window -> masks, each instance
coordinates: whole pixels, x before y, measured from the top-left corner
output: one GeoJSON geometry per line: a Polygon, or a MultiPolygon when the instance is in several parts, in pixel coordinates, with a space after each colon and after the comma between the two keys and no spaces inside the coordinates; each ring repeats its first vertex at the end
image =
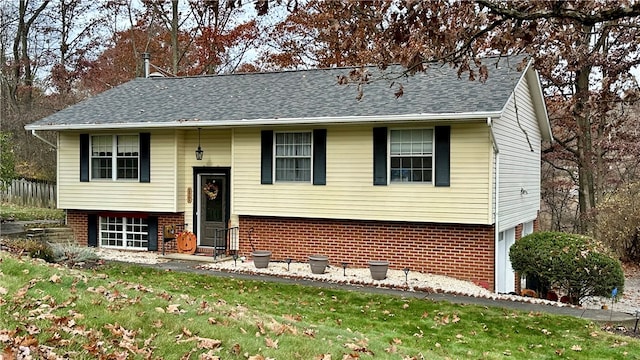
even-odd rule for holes
{"type": "Polygon", "coordinates": [[[138,179],[139,157],[139,142],[138,135],[101,135],[99,136],[91,136],[91,171],[92,179],[110,179],[114,180],[125,179],[138,179]]]}
{"type": "Polygon", "coordinates": [[[99,235],[101,247],[108,247],[132,249],[142,249],[146,250],[148,246],[148,224],[147,219],[139,218],[115,217],[100,217],[99,235]]]}
{"type": "Polygon", "coordinates": [[[433,173],[433,155],[434,133],[433,129],[410,129],[406,130],[390,130],[390,162],[391,182],[431,182],[433,173]]]}
{"type": "Polygon", "coordinates": [[[275,133],[275,181],[292,181],[311,182],[312,148],[312,132],[287,132],[285,133],[275,133]]]}

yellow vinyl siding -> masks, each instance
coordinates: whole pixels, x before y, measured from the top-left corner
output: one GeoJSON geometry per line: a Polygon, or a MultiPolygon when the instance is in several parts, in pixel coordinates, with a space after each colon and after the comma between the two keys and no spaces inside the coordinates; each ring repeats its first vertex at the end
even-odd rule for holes
{"type": "MultiPolygon", "coordinates": [[[[151,132],[151,166],[150,171],[151,183],[143,183],[133,180],[114,181],[108,180],[92,180],[88,182],[80,182],[79,165],[80,160],[79,147],[79,132],[65,132],[60,134],[58,177],[58,207],[65,209],[129,211],[161,211],[172,212],[176,210],[175,185],[176,160],[173,130],[151,132]]],[[[116,134],[136,134],[140,131],[123,131],[116,134]]],[[[104,134],[113,134],[117,132],[104,132],[104,134]]],[[[102,134],[95,132],[90,135],[102,134]]]]}
{"type": "Polygon", "coordinates": [[[452,125],[451,138],[451,187],[435,187],[431,184],[390,183],[386,186],[373,186],[373,151],[372,126],[332,126],[327,128],[326,186],[315,186],[310,183],[276,183],[272,185],[260,185],[260,129],[236,129],[234,138],[233,197],[234,214],[240,215],[291,216],[323,218],[411,221],[485,224],[490,221],[490,147],[488,129],[484,122],[452,125]]]}
{"type": "Polygon", "coordinates": [[[231,167],[232,150],[231,152],[232,134],[232,129],[210,129],[202,128],[200,135],[200,145],[203,151],[203,159],[199,161],[195,159],[195,151],[198,146],[198,129],[181,130],[177,132],[176,137],[178,145],[178,158],[180,161],[179,169],[181,169],[178,179],[178,192],[181,199],[178,211],[185,213],[185,220],[188,224],[187,228],[193,230],[195,224],[191,224],[194,218],[193,214],[194,202],[196,201],[197,191],[194,187],[193,167],[231,167]],[[187,201],[187,193],[191,194],[191,202],[187,201]]]}

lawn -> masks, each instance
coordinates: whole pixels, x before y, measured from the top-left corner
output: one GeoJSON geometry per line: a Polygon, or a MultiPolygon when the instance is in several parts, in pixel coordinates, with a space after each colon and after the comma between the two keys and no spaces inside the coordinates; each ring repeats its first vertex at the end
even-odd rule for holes
{"type": "Polygon", "coordinates": [[[0,218],[5,219],[12,219],[21,221],[36,220],[63,220],[65,216],[64,210],[35,207],[23,206],[7,203],[0,203],[0,218]]]}
{"type": "Polygon", "coordinates": [[[523,358],[528,359],[568,358],[573,359],[640,359],[640,341],[604,332],[595,324],[575,318],[554,316],[538,313],[523,313],[507,309],[456,305],[419,299],[367,294],[356,291],[331,290],[296,285],[251,281],[203,275],[160,271],[133,265],[111,264],[91,270],[74,270],[0,252],[0,358],[14,359],[29,354],[34,358],[113,359],[442,359],[468,358],[483,359],[523,358]]]}

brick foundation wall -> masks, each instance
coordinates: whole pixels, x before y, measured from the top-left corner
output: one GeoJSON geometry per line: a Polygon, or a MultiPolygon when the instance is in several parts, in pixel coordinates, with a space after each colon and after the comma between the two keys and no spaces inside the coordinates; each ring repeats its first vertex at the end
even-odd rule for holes
{"type": "Polygon", "coordinates": [[[240,232],[240,255],[250,256],[251,248],[247,231],[252,228],[251,239],[256,249],[272,251],[272,260],[282,260],[289,258],[299,262],[307,262],[309,255],[320,254],[329,256],[331,266],[340,266],[340,262],[348,262],[351,266],[366,267],[369,260],[388,260],[391,268],[398,269],[409,268],[414,271],[434,273],[471,281],[494,290],[494,226],[477,225],[418,223],[317,219],[286,218],[241,216],[239,220],[240,232]]]}
{"type": "Polygon", "coordinates": [[[88,228],[88,220],[87,213],[75,210],[67,210],[66,215],[66,221],[67,225],[73,230],[75,239],[79,246],[88,246],[88,228]]]}
{"type": "MultiPolygon", "coordinates": [[[[185,223],[184,217],[184,213],[168,213],[166,214],[150,214],[154,216],[158,216],[158,251],[162,253],[163,241],[164,241],[163,226],[176,225],[185,223]]],[[[175,240],[164,242],[165,252],[168,253],[177,253],[177,244],[175,240]]]]}
{"type": "MultiPolygon", "coordinates": [[[[80,246],[88,246],[88,214],[93,213],[80,210],[67,210],[67,225],[73,229],[74,235],[77,242],[80,246]]],[[[163,233],[163,226],[167,225],[184,224],[184,213],[151,213],[150,216],[158,216],[158,251],[162,251],[163,233]]],[[[165,242],[165,251],[169,253],[173,252],[177,252],[176,243],[175,241],[165,242]]]]}

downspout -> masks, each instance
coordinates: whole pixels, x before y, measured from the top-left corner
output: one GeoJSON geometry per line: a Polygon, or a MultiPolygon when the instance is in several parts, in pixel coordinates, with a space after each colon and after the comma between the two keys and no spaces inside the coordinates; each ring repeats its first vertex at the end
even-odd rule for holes
{"type": "Polygon", "coordinates": [[[499,171],[500,167],[499,158],[499,149],[493,129],[492,124],[492,118],[487,116],[487,126],[488,126],[494,154],[494,174],[495,178],[494,185],[494,197],[495,201],[494,214],[494,292],[498,292],[498,264],[499,256],[498,252],[499,238],[499,171]]]}
{"type": "Polygon", "coordinates": [[[45,139],[39,135],[37,134],[35,129],[32,129],[31,132],[32,136],[33,136],[39,139],[52,147],[52,148],[57,150],[57,146],[49,141],[45,139]]]}

